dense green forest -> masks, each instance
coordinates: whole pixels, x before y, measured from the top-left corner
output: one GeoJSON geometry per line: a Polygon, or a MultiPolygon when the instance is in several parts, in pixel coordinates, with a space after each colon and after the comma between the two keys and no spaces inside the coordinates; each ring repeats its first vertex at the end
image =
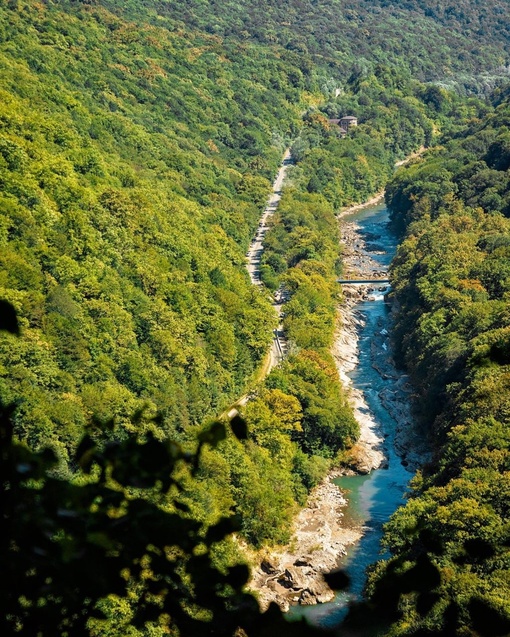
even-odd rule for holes
{"type": "Polygon", "coordinates": [[[495,96],[496,108],[483,119],[474,119],[468,128],[454,135],[420,160],[398,172],[386,190],[394,225],[404,238],[391,270],[397,311],[394,337],[398,359],[410,373],[417,392],[416,405],[417,415],[429,429],[437,453],[434,462],[415,479],[412,497],[387,525],[386,542],[394,557],[376,571],[382,582],[404,583],[406,572],[426,563],[437,568],[440,579],[420,594],[407,589],[400,606],[401,618],[388,634],[506,635],[510,633],[509,580],[509,517],[510,487],[509,387],[510,213],[509,184],[510,155],[510,103],[503,90],[495,96]]]}
{"type": "Polygon", "coordinates": [[[49,444],[61,459],[63,474],[87,423],[94,418],[97,438],[115,439],[144,429],[188,443],[204,419],[217,415],[246,388],[266,352],[275,320],[267,297],[250,287],[243,257],[286,141],[293,136],[296,161],[292,192],[285,196],[281,213],[288,239],[281,237],[279,217],[269,238],[263,278],[271,289],[282,275],[292,296],[285,323],[290,340],[306,353],[298,355],[300,391],[290,378],[267,381],[273,426],[286,427],[275,407],[277,390],[292,402],[296,416],[278,456],[286,462],[279,468],[260,435],[251,449],[236,449],[233,440],[203,470],[204,489],[194,492],[197,512],[211,520],[236,505],[249,540],[286,539],[293,507],[324,470],[324,460],[309,460],[316,455],[330,459],[354,440],[356,429],[341,394],[328,351],[334,331],[339,260],[335,209],[351,201],[359,201],[382,186],[396,158],[430,140],[439,115],[427,88],[400,76],[396,70],[378,65],[370,75],[350,79],[342,94],[316,108],[321,96],[313,75],[296,66],[296,58],[251,43],[224,42],[217,36],[130,22],[98,5],[72,5],[65,14],[58,5],[19,4],[2,12],[4,70],[2,88],[2,296],[14,304],[23,327],[23,339],[2,343],[2,401],[17,401],[15,434],[34,448],[49,444]],[[344,140],[326,118],[352,108],[359,112],[361,125],[344,140]],[[307,386],[321,378],[331,389],[311,400],[307,386]],[[148,420],[133,428],[130,415],[141,410],[148,420]],[[270,498],[275,482],[283,486],[281,499],[270,498]],[[113,418],[114,431],[102,431],[101,422],[113,418]],[[278,274],[268,261],[287,262],[278,274]],[[268,511],[254,516],[257,505],[268,511]]]}
{"type": "Polygon", "coordinates": [[[285,135],[293,134],[300,95],[277,58],[267,59],[255,46],[246,58],[221,46],[215,38],[190,33],[176,35],[122,21],[101,8],[83,8],[66,15],[54,9],[27,5],[22,12],[4,11],[2,17],[4,69],[2,87],[2,284],[4,297],[16,304],[24,329],[25,341],[6,347],[3,390],[6,400],[21,391],[20,419],[29,443],[58,441],[64,456],[79,437],[88,413],[100,408],[122,424],[142,399],[163,415],[162,431],[172,433],[215,412],[239,394],[267,348],[273,320],[268,302],[252,290],[242,268],[243,256],[281,154],[285,135]],[[270,78],[282,73],[282,91],[274,93],[261,83],[264,65],[270,78]],[[260,81],[251,82],[254,67],[260,81]]]}
{"type": "MultiPolygon", "coordinates": [[[[275,612],[262,621],[252,598],[242,592],[247,576],[236,542],[224,536],[234,532],[253,547],[289,540],[291,518],[310,490],[355,439],[358,431],[330,354],[339,297],[335,280],[341,269],[336,211],[383,188],[397,159],[447,133],[458,146],[466,121],[473,120],[475,167],[464,176],[465,204],[492,212],[508,208],[503,171],[506,137],[491,136],[474,120],[492,109],[462,94],[490,89],[506,74],[508,9],[497,5],[450,7],[436,4],[351,2],[217,3],[4,0],[0,5],[0,297],[12,304],[19,322],[19,335],[0,334],[0,439],[7,496],[2,560],[11,563],[4,582],[5,634],[117,635],[210,634],[232,634],[243,615],[249,635],[263,634],[269,620],[285,635],[275,612]],[[295,165],[267,237],[261,272],[265,288],[251,287],[244,259],[284,149],[291,144],[295,165]],[[287,360],[261,383],[259,377],[276,322],[269,293],[281,285],[289,295],[284,325],[292,350],[287,360]],[[252,397],[231,429],[215,419],[247,390],[252,397]],[[357,115],[360,125],[345,136],[329,120],[348,113],[357,115]]],[[[504,299],[498,270],[505,260],[504,246],[489,242],[476,250],[496,253],[479,285],[504,299]]],[[[491,129],[505,125],[505,93],[502,89],[491,129]]],[[[418,213],[402,204],[401,229],[418,213]]],[[[406,184],[396,181],[389,193],[396,201],[406,184]]],[[[505,232],[496,222],[485,233],[505,232]]],[[[448,430],[438,413],[438,430],[448,430]]],[[[445,160],[448,147],[434,155],[445,160]]]]}
{"type": "MultiPolygon", "coordinates": [[[[198,0],[162,0],[158,2],[129,0],[123,4],[146,19],[148,9],[153,22],[166,21],[173,29],[183,24],[224,37],[255,41],[271,46],[277,44],[300,59],[309,61],[310,67],[323,67],[322,89],[333,93],[340,84],[342,75],[348,77],[354,72],[365,72],[376,63],[390,64],[422,81],[435,80],[468,92],[491,89],[498,78],[508,77],[509,6],[499,0],[453,2],[449,0],[286,0],[277,3],[270,0],[216,0],[205,3],[198,0]]],[[[119,4],[111,0],[106,3],[113,11],[119,4]]]]}

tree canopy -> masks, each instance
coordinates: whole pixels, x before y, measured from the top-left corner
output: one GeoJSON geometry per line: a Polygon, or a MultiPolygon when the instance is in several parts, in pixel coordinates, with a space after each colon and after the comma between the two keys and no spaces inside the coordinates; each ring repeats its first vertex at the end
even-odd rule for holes
{"type": "Polygon", "coordinates": [[[373,592],[425,563],[436,573],[433,585],[421,595],[410,591],[405,594],[390,634],[507,635],[510,631],[508,565],[509,413],[509,330],[508,326],[510,214],[508,206],[508,165],[506,145],[510,106],[504,98],[495,110],[445,141],[444,145],[397,173],[386,192],[395,225],[404,237],[391,270],[397,308],[395,341],[398,358],[410,373],[417,393],[416,416],[428,427],[435,450],[435,459],[416,480],[409,503],[394,515],[387,527],[386,544],[394,554],[388,563],[380,564],[373,577],[373,592]]]}

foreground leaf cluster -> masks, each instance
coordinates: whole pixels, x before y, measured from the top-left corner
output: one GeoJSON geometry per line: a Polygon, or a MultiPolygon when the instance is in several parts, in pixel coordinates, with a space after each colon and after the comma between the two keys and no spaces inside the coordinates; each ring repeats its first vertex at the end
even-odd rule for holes
{"type": "MultiPolygon", "coordinates": [[[[133,437],[121,443],[112,443],[99,448],[88,435],[81,442],[74,459],[81,469],[72,483],[51,475],[58,458],[48,449],[35,454],[13,439],[12,408],[1,407],[0,414],[0,439],[2,519],[1,561],[4,566],[1,625],[3,634],[76,636],[81,635],[232,635],[240,630],[249,635],[290,634],[290,628],[275,607],[262,614],[255,599],[243,590],[249,575],[249,568],[242,563],[219,569],[214,548],[239,527],[235,517],[222,518],[215,525],[205,526],[189,515],[189,509],[180,498],[185,476],[195,474],[204,444],[214,446],[226,433],[224,424],[216,423],[203,432],[195,453],[186,452],[174,441],[158,441],[149,435],[142,441],[133,437]]],[[[292,634],[302,634],[303,625],[292,627],[292,634]]]]}

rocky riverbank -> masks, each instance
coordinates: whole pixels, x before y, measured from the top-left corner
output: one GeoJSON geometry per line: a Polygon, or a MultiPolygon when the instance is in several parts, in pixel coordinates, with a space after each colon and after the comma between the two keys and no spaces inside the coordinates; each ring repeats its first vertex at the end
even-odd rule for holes
{"type": "Polygon", "coordinates": [[[360,435],[358,441],[350,451],[345,460],[347,468],[355,473],[365,474],[382,466],[385,461],[383,450],[383,439],[378,431],[377,424],[371,414],[361,390],[352,387],[352,382],[348,375],[358,364],[358,335],[362,322],[362,318],[354,309],[359,300],[352,297],[347,297],[340,310],[339,327],[332,352],[343,386],[349,390],[349,401],[353,409],[355,417],[360,427],[360,435]]]}
{"type": "Polygon", "coordinates": [[[383,378],[393,378],[392,386],[381,390],[378,395],[384,407],[396,423],[394,445],[403,466],[415,471],[430,460],[430,449],[425,432],[421,430],[412,413],[413,391],[408,375],[398,372],[395,367],[391,353],[390,335],[388,330],[391,326],[391,315],[386,322],[386,326],[381,325],[379,331],[372,342],[371,347],[372,366],[376,369],[383,378]]]}
{"type": "MultiPolygon", "coordinates": [[[[393,359],[390,337],[392,317],[391,311],[385,322],[374,336],[371,345],[371,357],[372,365],[383,378],[390,378],[394,381],[391,386],[382,390],[379,394],[381,402],[397,424],[394,443],[403,465],[415,470],[429,460],[429,450],[424,433],[418,429],[412,414],[413,393],[408,376],[396,370],[393,359]]],[[[358,329],[363,319],[354,307],[361,301],[369,299],[388,290],[387,286],[344,286],[345,301],[342,307],[341,318],[342,324],[335,346],[334,354],[344,386],[351,381],[344,374],[344,370],[351,371],[357,364],[357,351],[358,329]]],[[[344,250],[343,259],[346,278],[386,278],[388,273],[370,255],[375,254],[360,235],[356,222],[342,222],[341,239],[344,250]]],[[[381,435],[372,419],[361,391],[353,389],[351,393],[357,419],[361,428],[360,441],[354,449],[354,461],[359,457],[357,470],[362,472],[365,467],[378,468],[384,461],[375,466],[381,452],[381,435]]]]}
{"type": "Polygon", "coordinates": [[[279,551],[269,552],[262,556],[259,567],[253,572],[250,588],[257,593],[261,608],[266,609],[271,602],[275,602],[285,611],[293,604],[314,604],[330,601],[335,595],[321,575],[337,568],[340,559],[345,553],[346,546],[357,542],[362,534],[362,528],[347,528],[342,524],[343,509],[347,503],[340,490],[332,481],[342,473],[338,470],[329,474],[310,494],[307,505],[300,512],[295,519],[293,536],[290,544],[279,551]]]}
{"type": "MultiPolygon", "coordinates": [[[[288,546],[256,556],[259,566],[254,570],[250,587],[258,595],[261,607],[265,608],[274,601],[285,611],[293,604],[311,604],[327,602],[334,597],[334,592],[324,583],[323,574],[338,567],[348,546],[359,541],[365,531],[364,527],[345,524],[344,511],[347,502],[341,491],[333,482],[335,477],[348,474],[366,474],[388,464],[384,452],[385,441],[361,390],[353,387],[349,374],[358,364],[358,342],[364,314],[357,310],[358,303],[386,293],[389,289],[386,283],[379,285],[343,285],[344,298],[338,313],[338,328],[332,353],[335,359],[340,378],[349,395],[349,399],[360,427],[360,438],[346,456],[344,466],[333,471],[311,492],[306,507],[296,516],[292,539],[288,546]]],[[[410,407],[411,391],[407,377],[398,373],[392,361],[389,329],[386,323],[380,325],[371,346],[371,364],[383,378],[391,378],[393,382],[379,393],[380,400],[396,423],[396,446],[402,465],[413,469],[424,462],[425,451],[421,435],[415,431],[410,407]]],[[[377,237],[361,236],[358,224],[343,220],[341,227],[345,278],[358,279],[387,279],[387,270],[372,257],[376,252],[377,237]]]]}
{"type": "MultiPolygon", "coordinates": [[[[333,352],[342,384],[349,389],[349,398],[360,427],[361,434],[357,443],[349,453],[345,467],[335,469],[310,493],[307,504],[295,518],[293,535],[289,545],[258,557],[259,566],[253,571],[250,587],[258,596],[260,605],[264,610],[273,600],[285,611],[292,604],[311,604],[327,602],[334,597],[334,593],[323,580],[323,573],[336,569],[346,552],[346,547],[357,542],[363,534],[364,528],[345,525],[343,518],[343,510],[347,502],[339,488],[333,482],[334,478],[347,473],[367,473],[381,466],[385,460],[382,450],[383,440],[376,430],[376,424],[370,414],[361,392],[353,388],[348,374],[357,364],[357,352],[358,334],[361,318],[354,308],[363,297],[372,293],[370,288],[358,289],[346,294],[338,315],[338,327],[333,352]]],[[[374,275],[375,263],[367,255],[363,254],[364,246],[354,224],[344,224],[342,236],[347,270],[353,275],[374,275]]],[[[381,271],[376,274],[382,278],[387,272],[381,271]]]]}
{"type": "MultiPolygon", "coordinates": [[[[349,389],[350,400],[356,419],[360,426],[360,438],[350,453],[350,468],[359,473],[367,473],[384,465],[383,440],[361,390],[352,387],[352,382],[348,375],[358,364],[358,347],[359,331],[363,321],[362,315],[354,309],[360,301],[368,299],[376,293],[381,293],[387,289],[386,285],[377,286],[343,285],[344,301],[339,310],[339,327],[332,352],[335,359],[342,384],[349,389]]],[[[357,224],[353,222],[342,222],[341,227],[341,240],[343,248],[343,263],[346,278],[368,279],[387,278],[387,272],[367,253],[365,242],[361,236],[357,224]]]]}
{"type": "Polygon", "coordinates": [[[333,353],[342,383],[349,390],[349,399],[360,427],[360,438],[346,457],[344,467],[335,469],[310,493],[307,504],[296,517],[291,542],[287,546],[258,557],[259,566],[253,571],[250,587],[258,596],[261,607],[265,610],[271,602],[275,602],[285,611],[293,604],[310,604],[323,603],[332,600],[335,594],[324,581],[323,574],[335,569],[346,552],[346,547],[359,541],[365,528],[345,524],[343,509],[348,504],[341,491],[332,481],[337,477],[351,473],[367,473],[384,465],[385,457],[382,449],[384,441],[370,412],[361,391],[354,388],[348,374],[358,364],[357,352],[358,334],[361,318],[354,308],[359,300],[356,296],[347,296],[339,311],[339,323],[333,353]]]}

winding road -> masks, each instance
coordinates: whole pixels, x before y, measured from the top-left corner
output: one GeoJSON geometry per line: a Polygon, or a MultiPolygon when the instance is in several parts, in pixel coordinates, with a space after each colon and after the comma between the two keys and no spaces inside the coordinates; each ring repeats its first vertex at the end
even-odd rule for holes
{"type": "MultiPolygon", "coordinates": [[[[282,186],[287,174],[287,169],[293,164],[289,148],[284,153],[283,159],[272,187],[272,192],[261,215],[257,232],[251,243],[246,255],[247,259],[247,268],[252,284],[260,286],[262,282],[260,278],[260,267],[262,255],[264,250],[263,241],[269,227],[267,222],[274,214],[279,204],[282,194],[282,186]]],[[[279,324],[273,335],[273,341],[270,353],[270,360],[266,374],[283,359],[287,353],[288,345],[283,332],[282,317],[282,306],[285,301],[285,292],[280,289],[275,292],[273,306],[279,317],[279,324]]]]}
{"type": "MultiPolygon", "coordinates": [[[[260,264],[264,249],[263,244],[264,238],[269,228],[267,221],[275,212],[281,199],[283,183],[286,177],[289,166],[293,164],[289,148],[283,155],[282,162],[272,186],[272,192],[261,215],[257,232],[251,243],[246,255],[247,261],[246,266],[252,285],[263,286],[260,277],[260,264]]],[[[275,366],[285,358],[288,350],[288,343],[283,332],[282,317],[282,307],[286,300],[285,291],[279,288],[274,294],[273,301],[273,306],[279,318],[279,325],[274,331],[268,362],[262,373],[265,377],[275,366]]],[[[238,414],[238,408],[246,404],[251,396],[245,394],[225,413],[230,419],[238,414]]]]}

